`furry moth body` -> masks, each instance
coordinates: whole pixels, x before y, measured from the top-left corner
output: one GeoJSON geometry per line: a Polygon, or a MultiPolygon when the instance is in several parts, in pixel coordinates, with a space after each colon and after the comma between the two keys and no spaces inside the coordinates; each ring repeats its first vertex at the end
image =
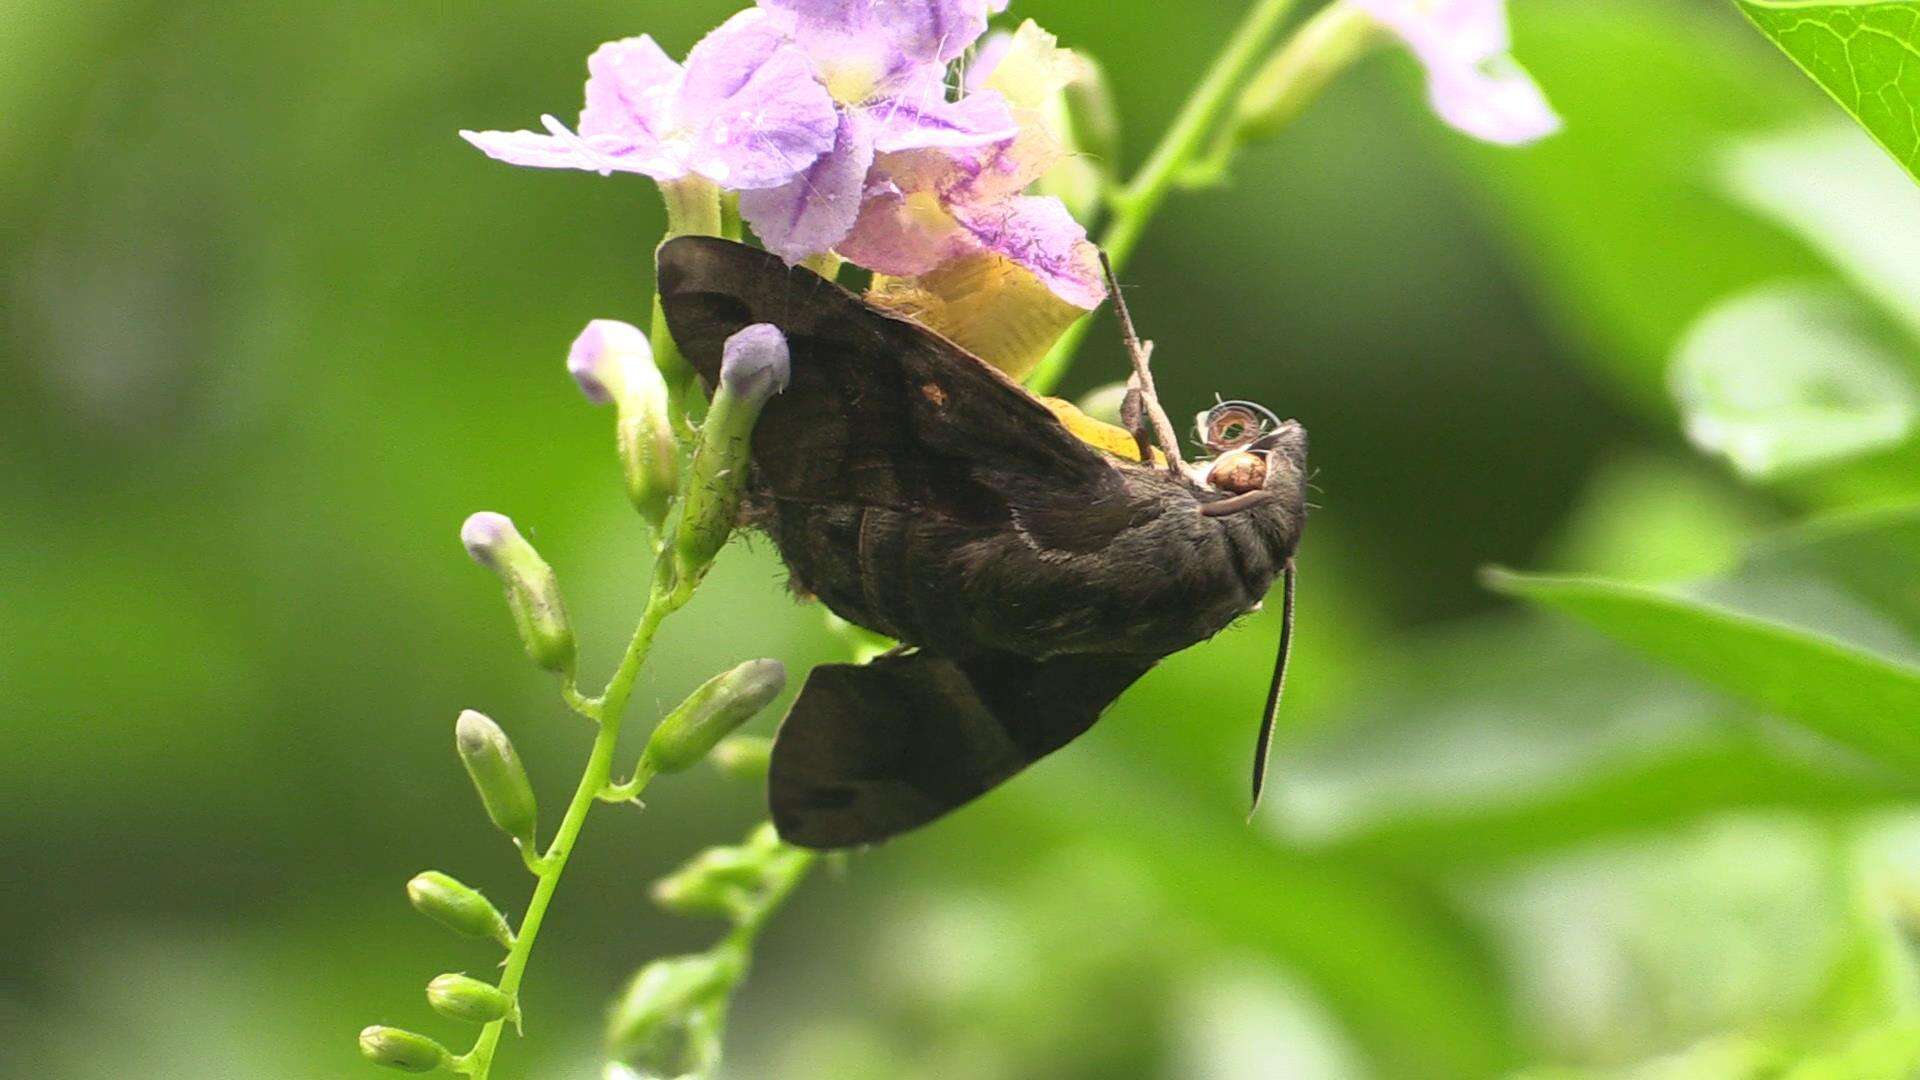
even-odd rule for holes
{"type": "MultiPolygon", "coordinates": [[[[1076,438],[1038,400],[991,367],[933,332],[761,251],[715,238],[686,237],[659,250],[659,282],[669,328],[688,362],[713,386],[725,339],[749,324],[768,322],[785,332],[792,354],[791,383],[765,407],[753,435],[748,520],[771,536],[800,590],[817,597],[838,615],[909,646],[864,665],[826,665],[815,669],[777,733],[768,794],[776,828],[791,844],[826,849],[873,843],[926,823],[968,802],[1086,730],[1113,700],[1161,658],[1212,636],[1259,603],[1290,564],[1305,524],[1306,432],[1291,420],[1231,448],[1233,485],[1210,484],[1206,462],[1178,472],[1106,455],[1076,438]]],[[[1281,670],[1262,730],[1262,761],[1281,670]]]]}

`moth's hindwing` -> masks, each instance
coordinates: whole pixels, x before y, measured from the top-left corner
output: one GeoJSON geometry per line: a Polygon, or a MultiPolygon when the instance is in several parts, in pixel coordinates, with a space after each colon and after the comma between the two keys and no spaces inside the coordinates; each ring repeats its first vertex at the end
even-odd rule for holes
{"type": "Polygon", "coordinates": [[[874,843],[925,824],[969,802],[1087,730],[1105,708],[1154,663],[1135,657],[1063,656],[1040,662],[1000,652],[958,661],[924,652],[883,656],[866,665],[825,665],[815,669],[780,729],[772,757],[769,790],[773,818],[782,838],[799,846],[832,849],[874,843]]]}

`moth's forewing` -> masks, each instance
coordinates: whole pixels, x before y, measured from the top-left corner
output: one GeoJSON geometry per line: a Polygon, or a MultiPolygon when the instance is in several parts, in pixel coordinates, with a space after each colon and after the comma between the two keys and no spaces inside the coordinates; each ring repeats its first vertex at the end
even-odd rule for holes
{"type": "Polygon", "coordinates": [[[980,525],[1006,510],[996,486],[1010,484],[1083,505],[1116,487],[1113,468],[1099,453],[1073,436],[1043,404],[985,363],[914,322],[881,310],[802,267],[788,267],[767,252],[713,237],[682,237],[669,242],[659,251],[659,284],[665,313],[676,344],[710,388],[716,381],[725,339],[746,326],[765,321],[783,330],[792,352],[791,379],[785,391],[766,405],[752,439],[758,481],[772,497],[843,502],[902,510],[936,509],[980,525]]]}
{"type": "Polygon", "coordinates": [[[923,652],[884,656],[866,665],[827,665],[815,668],[780,730],[773,753],[769,786],[771,809],[778,832],[789,844],[828,849],[875,843],[927,823],[967,803],[1084,732],[1117,697],[1153,664],[1150,659],[1069,655],[1039,662],[1001,652],[958,661],[923,652]]]}

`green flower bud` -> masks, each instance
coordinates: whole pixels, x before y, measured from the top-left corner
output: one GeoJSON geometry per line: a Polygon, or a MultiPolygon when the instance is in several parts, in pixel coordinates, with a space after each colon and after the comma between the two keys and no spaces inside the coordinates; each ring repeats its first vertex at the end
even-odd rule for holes
{"type": "Polygon", "coordinates": [[[513,1000],[495,985],[458,973],[447,973],[437,977],[428,984],[426,992],[429,1003],[434,1010],[449,1018],[471,1023],[483,1024],[507,1018],[514,1012],[513,1000]]]}
{"type": "Polygon", "coordinates": [[[651,897],[663,909],[680,915],[732,914],[754,893],[766,885],[766,853],[746,848],[722,846],[704,850],[679,869],[654,884],[651,897]]]}
{"type": "Polygon", "coordinates": [[[371,1062],[408,1072],[423,1073],[435,1071],[446,1065],[450,1059],[449,1052],[435,1040],[419,1034],[395,1028],[377,1025],[366,1027],[360,1032],[358,1041],[361,1054],[371,1062]]]}
{"type": "Polygon", "coordinates": [[[645,334],[626,322],[594,319],[576,339],[569,352],[568,367],[588,399],[597,404],[614,403],[617,407],[616,439],[628,496],[648,521],[659,528],[678,484],[678,446],[670,419],[670,396],[664,375],[655,364],[653,350],[645,334]]]}
{"type": "Polygon", "coordinates": [[[1334,2],[1304,23],[1251,78],[1234,106],[1233,139],[1242,143],[1273,136],[1299,115],[1337,75],[1346,69],[1379,39],[1381,25],[1358,4],[1334,2]]]}
{"type": "Polygon", "coordinates": [[[1121,147],[1121,122],[1116,101],[1102,66],[1085,53],[1076,50],[1080,69],[1064,88],[1063,95],[1066,118],[1073,148],[1091,159],[1096,167],[1110,177],[1118,172],[1121,147]]]}
{"type": "Polygon", "coordinates": [[[734,735],[721,740],[707,757],[725,776],[743,780],[762,780],[768,775],[773,740],[762,736],[734,735]]]}
{"type": "Polygon", "coordinates": [[[704,1070],[717,1052],[708,1025],[699,1023],[701,1016],[719,1004],[741,972],[731,955],[698,954],[654,960],[637,973],[612,1009],[607,1030],[609,1056],[647,1075],[679,1076],[704,1070]]]}
{"type": "Polygon", "coordinates": [[[688,484],[673,535],[674,575],[677,588],[689,589],[702,577],[729,535],[737,519],[748,467],[750,434],[762,408],[771,397],[785,388],[790,372],[790,354],[784,334],[770,324],[754,324],[735,333],[725,342],[719,381],[692,460],[688,484]]]}
{"type": "Polygon", "coordinates": [[[575,643],[554,572],[522,536],[508,517],[490,512],[471,514],[461,529],[462,542],[476,562],[494,572],[502,582],[515,623],[530,658],[549,671],[571,673],[575,659],[575,643]]]}
{"type": "Polygon", "coordinates": [[[678,772],[698,763],[722,739],[766,707],[785,687],[785,667],[778,660],[764,659],[743,663],[703,684],[656,726],[642,755],[642,767],[658,773],[678,772]]]}
{"type": "Polygon", "coordinates": [[[1128,388],[1125,381],[1104,384],[1089,391],[1076,402],[1077,407],[1089,418],[1108,424],[1119,425],[1122,421],[1122,408],[1128,388]]]}
{"type": "Polygon", "coordinates": [[[537,803],[525,771],[508,737],[494,721],[475,710],[464,710],[456,721],[456,747],[491,820],[526,850],[533,850],[536,841],[537,803]]]}
{"type": "Polygon", "coordinates": [[[468,937],[491,939],[504,947],[512,947],[513,935],[503,914],[476,890],[441,872],[427,871],[415,876],[407,885],[408,899],[417,910],[452,930],[468,937]]]}

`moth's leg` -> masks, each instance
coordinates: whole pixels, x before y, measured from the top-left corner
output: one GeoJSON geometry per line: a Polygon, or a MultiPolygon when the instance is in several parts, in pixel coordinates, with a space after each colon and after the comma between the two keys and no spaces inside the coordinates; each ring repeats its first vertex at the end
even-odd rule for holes
{"type": "MultiPolygon", "coordinates": [[[[1177,434],[1160,403],[1150,369],[1150,359],[1153,347],[1152,342],[1142,342],[1136,332],[1123,296],[1108,259],[1103,250],[1100,257],[1121,324],[1124,339],[1133,366],[1126,401],[1138,400],[1161,451],[1165,455],[1169,472],[1176,477],[1184,475],[1184,464],[1180,455],[1177,434]]],[[[1134,430],[1136,439],[1142,442],[1143,460],[1150,462],[1151,458],[1144,445],[1144,431],[1138,423],[1131,422],[1127,425],[1134,430]]]]}
{"type": "Polygon", "coordinates": [[[1138,376],[1130,374],[1127,383],[1127,389],[1121,404],[1120,417],[1123,426],[1133,435],[1140,460],[1144,463],[1152,463],[1152,434],[1144,418],[1143,397],[1138,376]]]}

